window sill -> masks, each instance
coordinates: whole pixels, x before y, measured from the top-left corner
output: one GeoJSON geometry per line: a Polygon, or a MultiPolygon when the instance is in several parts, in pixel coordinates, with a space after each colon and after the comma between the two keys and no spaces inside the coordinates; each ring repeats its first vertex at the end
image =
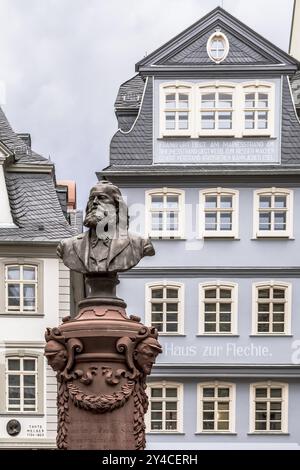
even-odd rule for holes
{"type": "Polygon", "coordinates": [[[174,236],[164,235],[160,236],[154,235],[149,235],[149,238],[152,240],[168,240],[183,241],[187,241],[187,238],[179,236],[174,236]]]}
{"type": "Polygon", "coordinates": [[[209,333],[204,334],[204,333],[202,334],[197,334],[196,337],[240,337],[240,335],[239,334],[235,334],[213,333],[209,334],[209,333]]]}
{"type": "Polygon", "coordinates": [[[197,432],[193,434],[198,435],[213,435],[211,436],[218,435],[222,435],[222,436],[226,435],[230,436],[237,435],[237,433],[235,432],[223,432],[219,431],[213,432],[214,431],[210,432],[204,431],[202,432],[197,432]]]}
{"type": "Polygon", "coordinates": [[[217,137],[224,138],[238,138],[238,136],[236,136],[234,132],[230,132],[226,133],[216,131],[215,133],[211,132],[212,133],[207,132],[203,132],[199,133],[198,138],[213,138],[217,137]]]}
{"type": "Polygon", "coordinates": [[[291,236],[287,235],[277,235],[268,234],[264,235],[258,235],[251,238],[252,241],[262,240],[266,239],[267,240],[273,239],[276,240],[276,239],[283,240],[291,240],[291,241],[295,240],[295,238],[291,236]]]}
{"type": "Polygon", "coordinates": [[[281,436],[286,435],[284,436],[288,436],[291,434],[287,432],[273,432],[269,431],[269,432],[258,431],[256,432],[251,432],[247,433],[247,435],[254,436],[254,435],[258,435],[269,436],[269,435],[274,436],[276,435],[281,436]]]}
{"type": "Polygon", "coordinates": [[[269,333],[263,333],[261,334],[250,334],[249,337],[277,337],[275,338],[282,337],[292,337],[295,335],[291,334],[287,334],[269,333]]]}
{"type": "Polygon", "coordinates": [[[45,316],[45,314],[43,313],[32,313],[10,312],[0,312],[0,316],[13,317],[17,317],[34,318],[38,317],[40,318],[45,316]]]}
{"type": "Polygon", "coordinates": [[[148,435],[185,435],[185,433],[184,432],[170,431],[150,431],[145,433],[148,435]]]}
{"type": "Polygon", "coordinates": [[[170,139],[175,138],[186,138],[190,139],[191,137],[191,132],[182,132],[182,133],[175,131],[174,133],[170,133],[164,132],[161,134],[159,139],[157,140],[164,140],[170,138],[170,139]]]}
{"type": "Polygon", "coordinates": [[[246,137],[250,138],[255,137],[263,138],[267,138],[275,140],[277,138],[271,133],[273,132],[260,132],[256,131],[258,132],[243,132],[242,136],[240,137],[242,138],[246,137]]]}
{"type": "Polygon", "coordinates": [[[160,338],[161,337],[184,337],[188,336],[186,334],[176,333],[166,333],[158,332],[160,338]]]}
{"type": "Polygon", "coordinates": [[[240,241],[240,238],[234,235],[208,234],[206,234],[201,237],[197,238],[201,240],[209,239],[213,239],[220,240],[218,239],[224,240],[228,239],[232,241],[240,241]]]}
{"type": "Polygon", "coordinates": [[[0,417],[8,418],[15,417],[15,418],[20,417],[45,417],[45,415],[44,413],[34,412],[22,412],[9,411],[5,412],[0,412],[0,417]]]}

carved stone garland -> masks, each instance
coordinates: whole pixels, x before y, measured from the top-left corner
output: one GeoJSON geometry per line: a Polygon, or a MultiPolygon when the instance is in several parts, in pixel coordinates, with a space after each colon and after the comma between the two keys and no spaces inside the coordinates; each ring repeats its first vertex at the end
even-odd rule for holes
{"type": "Polygon", "coordinates": [[[133,395],[134,405],[134,434],[136,446],[136,450],[141,450],[145,448],[145,432],[144,415],[147,411],[148,405],[148,398],[145,392],[146,386],[146,375],[136,368],[133,358],[133,352],[136,346],[148,337],[157,338],[157,334],[156,330],[152,328],[142,327],[135,338],[125,337],[118,340],[116,346],[117,351],[124,354],[127,366],[130,372],[123,369],[119,369],[114,372],[108,367],[102,367],[102,373],[105,377],[106,382],[111,385],[117,385],[122,377],[127,379],[126,383],[122,385],[120,390],[111,394],[102,394],[98,395],[85,393],[79,387],[73,383],[73,379],[79,379],[79,382],[88,385],[92,382],[93,376],[97,374],[97,368],[91,366],[85,374],[79,369],[72,370],[75,360],[75,354],[82,352],[83,348],[82,342],[76,338],[72,338],[67,341],[58,328],[47,329],[45,336],[46,341],[56,342],[60,345],[65,347],[67,355],[63,370],[57,372],[57,377],[59,384],[57,400],[58,412],[58,422],[57,445],[59,449],[66,450],[68,447],[67,441],[69,417],[69,398],[76,407],[95,413],[103,413],[110,412],[123,406],[129,398],[133,395]]]}

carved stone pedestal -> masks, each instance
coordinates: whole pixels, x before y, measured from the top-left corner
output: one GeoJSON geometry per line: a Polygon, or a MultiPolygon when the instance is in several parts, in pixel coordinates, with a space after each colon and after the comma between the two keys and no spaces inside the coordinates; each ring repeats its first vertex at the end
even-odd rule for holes
{"type": "Polygon", "coordinates": [[[58,423],[57,446],[61,449],[87,449],[110,450],[117,449],[138,450],[145,448],[145,434],[144,417],[148,403],[145,391],[145,378],[150,372],[157,355],[162,351],[157,339],[157,331],[153,328],[148,328],[140,323],[140,318],[133,316],[127,317],[123,300],[116,298],[117,275],[103,274],[86,275],[86,284],[87,298],[81,302],[78,315],[73,319],[68,318],[57,328],[47,329],[45,337],[47,342],[45,349],[45,354],[51,367],[57,372],[58,388],[58,423]]]}

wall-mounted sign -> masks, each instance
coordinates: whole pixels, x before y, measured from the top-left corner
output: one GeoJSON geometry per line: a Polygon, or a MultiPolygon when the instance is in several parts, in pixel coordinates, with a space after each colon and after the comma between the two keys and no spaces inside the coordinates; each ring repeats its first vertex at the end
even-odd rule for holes
{"type": "Polygon", "coordinates": [[[43,425],[39,424],[30,424],[27,426],[26,433],[26,437],[31,438],[41,438],[45,437],[45,434],[43,425]]]}
{"type": "Polygon", "coordinates": [[[208,139],[182,140],[173,138],[166,140],[157,140],[156,151],[154,157],[154,163],[174,164],[185,163],[204,163],[208,164],[223,163],[245,163],[249,164],[254,163],[279,163],[279,156],[277,139],[259,139],[255,140],[241,139],[208,139]]]}

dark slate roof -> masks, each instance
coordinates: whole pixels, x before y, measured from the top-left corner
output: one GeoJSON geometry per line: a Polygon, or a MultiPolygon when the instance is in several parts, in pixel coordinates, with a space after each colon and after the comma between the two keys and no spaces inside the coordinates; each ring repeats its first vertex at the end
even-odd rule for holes
{"type": "Polygon", "coordinates": [[[291,91],[288,81],[288,77],[285,77],[283,82],[282,97],[282,106],[283,110],[282,117],[282,129],[281,152],[281,160],[282,164],[291,164],[300,165],[300,125],[299,120],[295,112],[291,91]]]}
{"type": "Polygon", "coordinates": [[[23,139],[18,136],[13,130],[4,113],[0,105],[0,139],[15,155],[15,160],[21,163],[26,163],[43,164],[47,163],[47,159],[35,152],[28,146],[26,144],[23,139]]]}
{"type": "MultiPolygon", "coordinates": [[[[159,62],[161,64],[168,64],[172,65],[177,64],[211,64],[212,62],[207,53],[207,42],[210,36],[215,32],[216,28],[212,28],[205,34],[191,43],[191,44],[167,59],[159,62]]],[[[270,58],[265,56],[264,55],[240,40],[224,28],[222,28],[222,32],[227,36],[230,46],[228,54],[225,60],[221,63],[223,66],[227,64],[265,64],[270,63],[270,58]]]]}
{"type": "Polygon", "coordinates": [[[112,138],[110,146],[110,162],[112,165],[125,164],[135,164],[139,165],[150,164],[152,163],[152,86],[152,78],[149,76],[147,83],[138,118],[131,130],[127,133],[118,130],[112,138]]]}
{"type": "Polygon", "coordinates": [[[134,77],[121,84],[118,93],[115,103],[115,109],[139,109],[141,101],[145,83],[139,74],[134,76],[134,77]]]}
{"type": "Polygon", "coordinates": [[[9,241],[36,241],[34,242],[56,241],[76,234],[76,230],[69,225],[64,216],[59,202],[54,183],[53,176],[47,173],[17,173],[5,172],[6,183],[12,215],[17,228],[0,228],[0,242],[9,241]]]}
{"type": "Polygon", "coordinates": [[[0,227],[0,242],[56,242],[63,238],[69,237],[76,234],[77,231],[69,225],[64,216],[56,191],[53,167],[48,160],[35,152],[31,150],[30,146],[26,144],[23,139],[14,132],[7,119],[1,107],[0,108],[0,139],[13,154],[15,159],[13,159],[14,167],[10,166],[12,162],[7,160],[5,168],[5,177],[7,190],[12,216],[16,227],[0,227]],[[30,165],[44,165],[43,171],[39,172],[31,172],[30,165]],[[29,167],[20,171],[20,164],[27,163],[29,167]]]}
{"type": "Polygon", "coordinates": [[[137,115],[131,114],[117,115],[118,123],[118,128],[124,132],[129,132],[132,127],[136,118],[137,115]]]}
{"type": "Polygon", "coordinates": [[[300,107],[300,71],[298,71],[294,76],[291,83],[292,85],[292,87],[294,99],[295,104],[297,108],[300,107]]]}

